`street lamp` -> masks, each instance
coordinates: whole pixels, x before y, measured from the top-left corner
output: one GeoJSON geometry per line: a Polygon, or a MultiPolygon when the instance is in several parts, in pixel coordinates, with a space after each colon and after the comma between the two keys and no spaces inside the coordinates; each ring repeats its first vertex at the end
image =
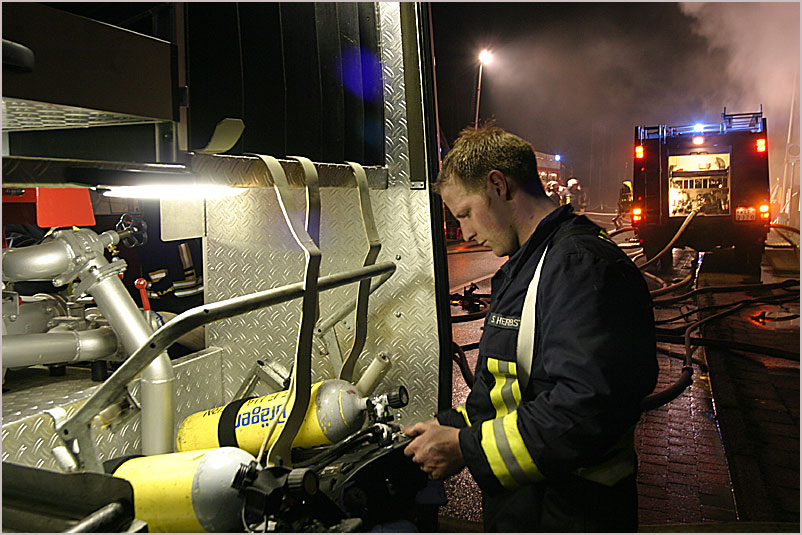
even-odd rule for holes
{"type": "Polygon", "coordinates": [[[483,66],[492,62],[493,58],[492,53],[488,50],[484,48],[479,55],[479,73],[477,91],[477,99],[475,119],[475,129],[478,129],[480,98],[481,86],[482,74],[483,66]]]}

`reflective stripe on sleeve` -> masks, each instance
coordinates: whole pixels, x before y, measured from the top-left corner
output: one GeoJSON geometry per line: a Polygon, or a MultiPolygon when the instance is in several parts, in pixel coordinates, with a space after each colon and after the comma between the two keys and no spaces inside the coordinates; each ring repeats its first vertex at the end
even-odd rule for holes
{"type": "Polygon", "coordinates": [[[481,428],[481,445],[493,474],[506,489],[513,490],[530,483],[542,480],[544,477],[534,462],[524,443],[517,425],[517,410],[504,416],[483,422],[481,428]]]}
{"type": "Polygon", "coordinates": [[[193,286],[199,283],[203,283],[202,278],[197,278],[193,276],[186,279],[182,281],[174,281],[172,285],[176,288],[183,288],[193,286]]]}
{"type": "Polygon", "coordinates": [[[204,288],[202,284],[199,286],[194,288],[178,290],[173,291],[176,297],[183,297],[191,295],[202,293],[204,288]]]}
{"type": "Polygon", "coordinates": [[[180,243],[178,246],[180,258],[183,266],[185,270],[193,267],[192,257],[187,243],[180,243]]]}
{"type": "Polygon", "coordinates": [[[161,269],[149,273],[149,276],[153,282],[157,281],[163,278],[167,275],[167,270],[165,269],[161,269]]]}
{"type": "Polygon", "coordinates": [[[456,411],[462,415],[467,425],[470,426],[471,424],[466,408],[464,404],[461,404],[455,408],[456,411]]]}
{"type": "Polygon", "coordinates": [[[517,367],[515,362],[504,361],[499,359],[487,358],[487,365],[488,369],[494,378],[494,385],[490,392],[490,399],[496,411],[497,416],[503,416],[512,412],[516,409],[521,399],[520,387],[517,378],[517,367]]]}

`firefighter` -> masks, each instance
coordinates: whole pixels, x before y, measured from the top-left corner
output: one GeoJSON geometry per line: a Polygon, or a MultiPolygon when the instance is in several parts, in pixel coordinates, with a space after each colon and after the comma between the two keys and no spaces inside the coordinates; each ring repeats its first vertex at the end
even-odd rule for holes
{"type": "Polygon", "coordinates": [[[561,204],[561,190],[564,189],[556,180],[552,180],[547,183],[546,188],[546,194],[549,199],[557,205],[561,204]]]}
{"type": "Polygon", "coordinates": [[[571,177],[566,184],[566,188],[561,193],[561,205],[572,204],[577,211],[584,211],[586,207],[587,203],[585,196],[584,191],[581,187],[579,180],[575,177],[571,177]]]}
{"type": "Polygon", "coordinates": [[[465,403],[403,430],[414,438],[404,450],[433,479],[446,478],[466,466],[483,492],[484,530],[497,532],[636,531],[637,523],[636,459],[632,434],[641,412],[642,399],[655,388],[657,374],[652,300],[642,276],[628,257],[590,219],[574,214],[572,205],[557,207],[547,198],[538,177],[535,156],[530,143],[493,125],[464,131],[446,157],[434,187],[461,223],[465,237],[490,247],[498,257],[510,256],[492,279],[491,301],[481,339],[474,385],[465,403]]]}
{"type": "Polygon", "coordinates": [[[612,221],[615,225],[615,229],[619,229],[622,227],[624,218],[629,214],[633,198],[631,181],[625,181],[622,182],[622,186],[619,193],[619,197],[617,209],[617,214],[612,221]]]}

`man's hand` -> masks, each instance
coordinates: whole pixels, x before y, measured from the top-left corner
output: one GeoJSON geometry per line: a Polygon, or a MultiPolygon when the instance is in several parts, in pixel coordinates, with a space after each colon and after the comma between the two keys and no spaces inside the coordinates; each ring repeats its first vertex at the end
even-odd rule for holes
{"type": "Polygon", "coordinates": [[[412,458],[413,462],[420,464],[423,471],[429,474],[430,479],[443,479],[455,473],[464,466],[464,461],[459,443],[459,429],[452,427],[440,425],[435,418],[426,422],[418,422],[414,426],[401,430],[409,436],[415,437],[407,446],[404,451],[405,455],[412,458]]]}

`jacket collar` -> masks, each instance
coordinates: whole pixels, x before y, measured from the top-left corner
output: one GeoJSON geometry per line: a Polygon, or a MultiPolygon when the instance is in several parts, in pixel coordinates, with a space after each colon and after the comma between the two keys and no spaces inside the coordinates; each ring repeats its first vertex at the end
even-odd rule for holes
{"type": "Polygon", "coordinates": [[[530,257],[539,249],[544,248],[546,243],[550,240],[559,227],[566,221],[574,217],[574,208],[569,204],[558,207],[541,220],[533,233],[525,243],[514,253],[509,258],[499,269],[504,275],[507,280],[514,278],[530,257]]]}

